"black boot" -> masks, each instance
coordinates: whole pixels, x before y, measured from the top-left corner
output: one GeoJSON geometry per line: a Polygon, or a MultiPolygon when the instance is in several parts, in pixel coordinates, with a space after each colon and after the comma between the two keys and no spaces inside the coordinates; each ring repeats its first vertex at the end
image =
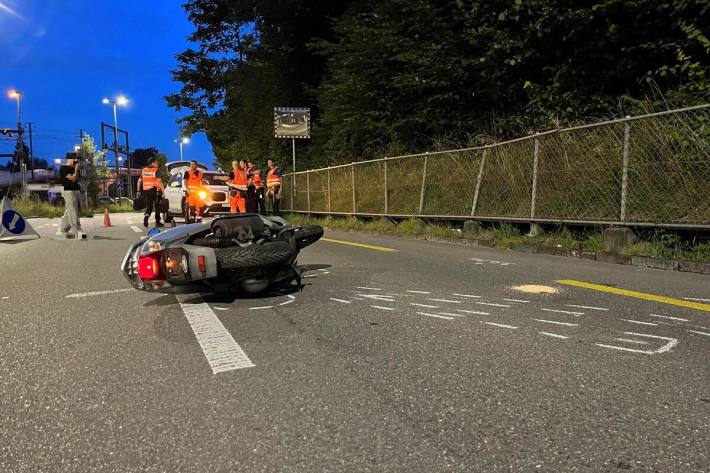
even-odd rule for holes
{"type": "Polygon", "coordinates": [[[145,228],[148,228],[148,223],[149,217],[150,216],[146,215],[145,214],[143,224],[145,228]]]}

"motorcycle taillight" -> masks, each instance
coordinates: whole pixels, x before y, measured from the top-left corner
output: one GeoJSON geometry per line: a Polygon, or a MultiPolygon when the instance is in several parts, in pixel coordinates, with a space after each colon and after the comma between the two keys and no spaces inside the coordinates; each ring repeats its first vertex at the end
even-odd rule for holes
{"type": "Polygon", "coordinates": [[[139,257],[137,272],[141,280],[146,281],[151,281],[164,280],[165,276],[163,273],[161,262],[163,256],[163,252],[156,252],[139,257]]]}

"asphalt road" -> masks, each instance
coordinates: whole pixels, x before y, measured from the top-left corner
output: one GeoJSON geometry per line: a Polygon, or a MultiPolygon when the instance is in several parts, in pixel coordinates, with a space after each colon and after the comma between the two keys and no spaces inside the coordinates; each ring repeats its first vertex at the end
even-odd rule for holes
{"type": "Polygon", "coordinates": [[[131,290],[117,269],[127,246],[143,231],[139,216],[113,215],[114,228],[100,228],[100,219],[84,222],[90,241],[55,240],[52,220],[32,220],[43,239],[0,245],[0,472],[274,472],[607,471],[710,472],[710,296],[710,277],[466,246],[334,232],[302,253],[299,263],[309,269],[302,292],[278,292],[251,299],[161,296],[131,290]],[[214,373],[209,345],[189,321],[196,313],[217,322],[248,359],[247,367],[214,373]],[[577,282],[603,285],[613,291],[629,290],[648,295],[622,294],[581,287],[577,282]],[[530,293],[515,288],[535,284],[530,293]]]}

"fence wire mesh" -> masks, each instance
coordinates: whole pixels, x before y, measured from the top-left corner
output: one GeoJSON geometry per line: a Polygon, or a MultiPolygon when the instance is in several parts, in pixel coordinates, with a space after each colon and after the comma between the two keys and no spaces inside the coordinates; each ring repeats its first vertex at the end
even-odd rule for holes
{"type": "Polygon", "coordinates": [[[292,193],[291,176],[284,177],[284,207],[295,211],[371,215],[466,217],[538,221],[704,227],[710,226],[710,104],[702,106],[547,132],[491,146],[361,162],[350,165],[296,173],[296,191],[292,193]]]}

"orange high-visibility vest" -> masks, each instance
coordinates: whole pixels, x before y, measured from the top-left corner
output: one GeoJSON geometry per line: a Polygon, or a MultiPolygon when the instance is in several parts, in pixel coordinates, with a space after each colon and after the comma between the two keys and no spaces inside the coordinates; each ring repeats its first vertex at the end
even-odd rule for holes
{"type": "Polygon", "coordinates": [[[246,192],[248,185],[248,175],[246,170],[240,170],[233,170],[234,177],[232,180],[232,184],[234,184],[238,190],[246,192]]]}
{"type": "Polygon", "coordinates": [[[190,189],[195,189],[202,186],[202,181],[203,177],[202,173],[199,169],[195,172],[191,171],[193,170],[188,170],[188,174],[187,187],[190,189]]]}
{"type": "Polygon", "coordinates": [[[142,181],[143,189],[147,191],[155,188],[159,187],[159,178],[157,177],[158,169],[157,167],[145,167],[142,171],[142,181]]]}
{"type": "Polygon", "coordinates": [[[256,189],[260,189],[264,187],[264,185],[261,176],[261,171],[259,170],[255,170],[252,175],[252,181],[256,189]]]}
{"type": "Polygon", "coordinates": [[[270,189],[277,186],[281,186],[281,177],[276,174],[276,172],[279,168],[275,166],[271,169],[270,169],[267,175],[267,185],[270,189]]]}

